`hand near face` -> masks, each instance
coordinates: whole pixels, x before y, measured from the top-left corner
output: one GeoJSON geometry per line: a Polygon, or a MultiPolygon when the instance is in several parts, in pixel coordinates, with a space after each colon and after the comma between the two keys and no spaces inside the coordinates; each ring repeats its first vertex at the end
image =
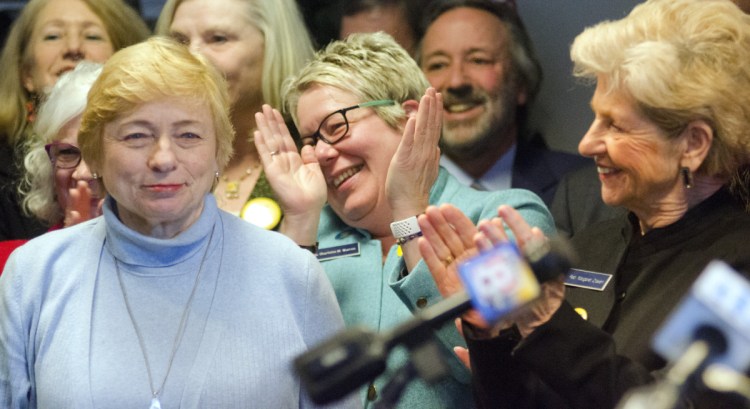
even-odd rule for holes
{"type": "Polygon", "coordinates": [[[443,100],[441,94],[436,92],[431,86],[422,97],[415,115],[411,115],[406,124],[402,138],[395,154],[390,164],[386,181],[386,196],[393,211],[394,218],[398,220],[421,213],[429,203],[429,192],[438,175],[440,151],[438,147],[442,123],[443,100]]]}
{"type": "Polygon", "coordinates": [[[317,236],[317,225],[320,213],[326,201],[327,193],[325,180],[312,146],[304,146],[299,153],[280,112],[264,104],[263,111],[255,114],[258,129],[254,134],[254,141],[270,184],[276,194],[284,213],[284,220],[280,230],[299,244],[313,244],[317,236]]]}
{"type": "Polygon", "coordinates": [[[65,216],[64,221],[64,227],[69,227],[96,217],[102,214],[103,198],[97,201],[96,206],[92,202],[92,190],[86,181],[79,180],[74,188],[69,189],[68,199],[64,211],[65,216]]]}

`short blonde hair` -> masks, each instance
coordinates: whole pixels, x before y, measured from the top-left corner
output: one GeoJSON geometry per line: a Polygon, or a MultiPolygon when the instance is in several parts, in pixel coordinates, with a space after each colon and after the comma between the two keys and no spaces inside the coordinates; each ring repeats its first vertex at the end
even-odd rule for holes
{"type": "Polygon", "coordinates": [[[373,108],[388,125],[398,129],[401,121],[406,115],[400,103],[409,100],[419,100],[430,85],[419,67],[410,55],[387,34],[380,33],[354,33],[344,40],[332,42],[324,49],[316,53],[312,61],[303,68],[298,75],[288,79],[284,88],[284,106],[299,127],[296,109],[301,95],[315,85],[323,85],[335,87],[354,94],[364,102],[371,100],[381,100],[388,99],[396,101],[396,105],[376,107],[373,108]]]}
{"type": "Polygon", "coordinates": [[[587,29],[575,39],[571,49],[575,75],[592,80],[600,76],[607,80],[611,87],[622,90],[633,96],[642,112],[671,137],[676,137],[690,121],[705,120],[714,129],[714,140],[708,155],[698,171],[710,176],[722,178],[732,183],[746,185],[745,177],[739,177],[750,164],[750,58],[750,16],[743,13],[732,2],[725,0],[651,0],[635,7],[629,15],[621,20],[604,22],[587,29]]]}
{"type": "Polygon", "coordinates": [[[94,172],[100,167],[103,150],[102,140],[105,126],[119,117],[133,111],[142,104],[163,98],[176,97],[193,99],[207,103],[212,115],[217,142],[216,162],[221,170],[231,158],[234,130],[229,118],[229,98],[225,80],[215,67],[202,56],[191,52],[187,47],[167,37],[154,37],[144,42],[124,49],[114,54],[104,66],[102,73],[93,85],[88,97],[88,104],[84,112],[78,138],[83,157],[94,172]]]}
{"type": "MultiPolygon", "coordinates": [[[[26,108],[26,104],[32,101],[32,95],[27,92],[22,83],[22,72],[30,67],[32,55],[29,45],[29,40],[40,12],[51,0],[30,0],[24,7],[17,19],[13,23],[0,59],[0,134],[5,136],[9,145],[15,144],[21,140],[28,125],[26,108]]],[[[130,7],[122,0],[80,0],[102,20],[115,51],[144,40],[150,35],[150,31],[137,12],[130,7]]]]}
{"type": "Polygon", "coordinates": [[[65,74],[59,79],[42,105],[34,125],[34,134],[25,144],[27,153],[24,158],[25,173],[19,190],[23,199],[23,210],[50,224],[54,224],[63,220],[64,210],[55,195],[55,181],[54,170],[45,149],[45,145],[56,140],[61,129],[70,121],[82,114],[86,106],[87,96],[92,84],[101,73],[102,64],[85,61],[78,64],[74,70],[65,74]]]}
{"type": "MultiPolygon", "coordinates": [[[[281,90],[284,79],[294,74],[310,59],[313,53],[313,46],[297,3],[293,0],[233,0],[246,3],[250,18],[253,24],[264,36],[264,58],[262,70],[261,89],[264,102],[276,108],[281,108],[281,90]]],[[[160,35],[169,35],[176,10],[184,0],[167,0],[156,24],[156,33],[160,35]]]]}

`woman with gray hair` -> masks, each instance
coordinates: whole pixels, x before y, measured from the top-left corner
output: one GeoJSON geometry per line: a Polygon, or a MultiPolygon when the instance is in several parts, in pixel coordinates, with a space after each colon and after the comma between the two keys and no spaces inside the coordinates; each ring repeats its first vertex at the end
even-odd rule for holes
{"type": "MultiPolygon", "coordinates": [[[[464,319],[478,401],[483,407],[542,408],[613,408],[629,389],[658,380],[667,362],[651,348],[654,335],[709,263],[717,258],[732,265],[747,277],[750,266],[747,238],[750,234],[750,127],[750,18],[728,0],[650,0],[635,7],[627,17],[590,27],[575,39],[571,51],[576,75],[597,83],[591,103],[595,118],[579,145],[579,152],[595,161],[601,184],[601,196],[605,204],[627,208],[627,215],[593,224],[575,235],[571,242],[579,256],[570,275],[543,284],[543,295],[531,308],[491,329],[464,319]]],[[[457,211],[447,208],[429,210],[420,220],[426,236],[421,249],[437,281],[457,284],[456,265],[444,266],[439,261],[449,255],[459,260],[504,239],[496,226],[511,225],[517,237],[528,237],[533,244],[544,237],[512,209],[501,208],[496,223],[479,226],[480,233],[457,211]],[[439,229],[449,223],[454,229],[439,229]]],[[[684,407],[741,407],[724,395],[718,400],[699,379],[688,379],[684,407]]]]}
{"type": "Polygon", "coordinates": [[[100,214],[99,207],[104,196],[82,157],[76,140],[81,117],[86,105],[86,97],[91,86],[101,72],[101,64],[86,62],[82,62],[71,72],[64,75],[54,87],[40,109],[34,126],[35,136],[28,144],[28,153],[24,160],[26,171],[21,189],[24,208],[30,213],[51,226],[59,226],[66,227],[87,220],[100,214]]]}
{"type": "MultiPolygon", "coordinates": [[[[28,152],[24,159],[25,172],[20,188],[24,210],[34,216],[53,230],[73,225],[101,214],[101,205],[104,195],[97,180],[93,176],[81,155],[77,136],[82,114],[86,106],[87,95],[91,86],[101,72],[101,64],[85,61],[78,64],[74,70],[61,76],[41,106],[34,124],[34,133],[25,143],[24,151],[28,152]]],[[[0,270],[12,251],[27,241],[23,239],[0,241],[0,270]]]]}

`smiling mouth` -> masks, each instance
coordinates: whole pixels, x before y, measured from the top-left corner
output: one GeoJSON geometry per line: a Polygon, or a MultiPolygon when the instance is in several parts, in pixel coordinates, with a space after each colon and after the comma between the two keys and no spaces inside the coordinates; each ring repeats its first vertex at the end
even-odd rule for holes
{"type": "Polygon", "coordinates": [[[616,168],[612,168],[608,167],[597,166],[597,171],[599,174],[603,174],[605,175],[615,173],[618,171],[616,168]]]}
{"type": "Polygon", "coordinates": [[[65,67],[57,72],[56,75],[59,77],[65,73],[73,70],[75,68],[73,67],[65,67]]]}
{"type": "Polygon", "coordinates": [[[472,101],[474,102],[455,103],[449,104],[445,104],[444,107],[445,110],[450,113],[462,113],[470,110],[476,107],[481,105],[482,103],[478,101],[472,101]]]}
{"type": "Polygon", "coordinates": [[[332,183],[335,188],[337,188],[345,181],[360,171],[363,167],[363,165],[359,165],[348,169],[343,172],[334,179],[332,183]]]}

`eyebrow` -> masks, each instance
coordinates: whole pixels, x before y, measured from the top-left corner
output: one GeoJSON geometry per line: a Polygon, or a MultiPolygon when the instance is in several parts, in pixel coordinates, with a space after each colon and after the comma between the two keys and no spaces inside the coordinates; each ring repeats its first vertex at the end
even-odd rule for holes
{"type": "Polygon", "coordinates": [[[81,20],[67,21],[60,19],[53,19],[44,23],[39,27],[44,28],[50,26],[56,26],[79,25],[85,28],[95,26],[100,28],[104,26],[92,20],[81,20]]]}
{"type": "MultiPolygon", "coordinates": [[[[459,53],[462,57],[469,56],[475,53],[486,53],[495,56],[502,54],[502,50],[498,50],[486,48],[472,47],[467,50],[463,50],[459,53]]],[[[450,53],[444,50],[440,49],[430,53],[424,55],[422,59],[425,60],[429,58],[436,57],[441,57],[452,58],[450,53]]]]}
{"type": "MultiPolygon", "coordinates": [[[[118,130],[128,126],[140,126],[148,128],[154,128],[154,123],[150,121],[141,119],[136,119],[122,123],[118,126],[118,130]]],[[[201,122],[196,120],[190,119],[183,119],[170,124],[169,125],[171,129],[189,125],[197,124],[201,124],[201,122]]]]}

